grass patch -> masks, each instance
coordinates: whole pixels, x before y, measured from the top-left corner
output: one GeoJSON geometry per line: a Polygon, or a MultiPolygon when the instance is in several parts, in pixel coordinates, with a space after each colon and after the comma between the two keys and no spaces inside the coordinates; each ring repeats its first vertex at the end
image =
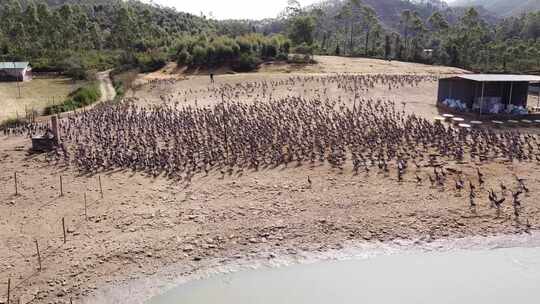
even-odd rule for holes
{"type": "Polygon", "coordinates": [[[35,116],[42,115],[45,108],[54,104],[61,103],[68,98],[69,94],[79,88],[90,83],[87,81],[75,81],[66,77],[60,77],[35,75],[34,80],[22,83],[6,82],[0,82],[0,122],[10,118],[23,117],[27,116],[35,111],[35,116]],[[19,87],[21,94],[19,99],[19,87]]]}
{"type": "Polygon", "coordinates": [[[99,88],[99,84],[95,82],[90,83],[90,84],[80,88],[71,93],[68,97],[62,104],[49,106],[44,110],[44,115],[50,115],[58,113],[66,112],[70,111],[90,105],[94,103],[99,100],[101,96],[101,92],[99,88]]]}

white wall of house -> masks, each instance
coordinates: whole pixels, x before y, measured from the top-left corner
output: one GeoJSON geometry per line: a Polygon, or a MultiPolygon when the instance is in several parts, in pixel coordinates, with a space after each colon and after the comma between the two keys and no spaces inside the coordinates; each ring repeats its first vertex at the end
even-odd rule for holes
{"type": "Polygon", "coordinates": [[[24,69],[22,73],[23,76],[22,77],[23,81],[28,81],[32,80],[32,69],[29,67],[28,67],[24,69]]]}

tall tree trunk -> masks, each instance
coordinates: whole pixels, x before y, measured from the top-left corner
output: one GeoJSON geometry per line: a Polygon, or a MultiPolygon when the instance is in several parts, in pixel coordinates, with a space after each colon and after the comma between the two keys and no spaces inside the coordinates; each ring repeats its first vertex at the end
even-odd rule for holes
{"type": "Polygon", "coordinates": [[[354,49],[353,35],[354,33],[354,25],[353,21],[351,21],[350,36],[350,55],[353,55],[354,49]]]}
{"type": "Polygon", "coordinates": [[[405,28],[404,37],[404,47],[407,58],[409,56],[407,56],[409,52],[408,49],[408,30],[409,29],[405,28]]]}
{"type": "Polygon", "coordinates": [[[367,29],[366,31],[365,48],[364,55],[367,56],[368,56],[368,49],[370,33],[370,29],[367,29]]]}

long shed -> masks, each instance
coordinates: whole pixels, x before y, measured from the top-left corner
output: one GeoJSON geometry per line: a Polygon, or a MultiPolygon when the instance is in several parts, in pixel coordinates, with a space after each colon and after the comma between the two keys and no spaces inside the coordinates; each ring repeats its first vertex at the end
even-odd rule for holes
{"type": "Polygon", "coordinates": [[[0,81],[30,81],[32,78],[32,69],[29,62],[0,62],[0,81]]]}
{"type": "Polygon", "coordinates": [[[437,104],[442,105],[450,103],[465,105],[467,112],[478,112],[481,114],[497,114],[512,108],[521,108],[526,109],[530,83],[540,83],[540,76],[526,75],[484,74],[468,74],[440,79],[439,82],[437,104]],[[496,110],[502,111],[497,113],[489,112],[496,110]]]}

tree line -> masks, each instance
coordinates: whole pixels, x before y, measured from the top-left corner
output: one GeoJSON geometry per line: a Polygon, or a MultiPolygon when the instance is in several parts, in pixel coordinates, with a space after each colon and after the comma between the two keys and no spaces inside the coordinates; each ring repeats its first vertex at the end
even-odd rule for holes
{"type": "MultiPolygon", "coordinates": [[[[316,53],[323,54],[372,57],[447,65],[488,72],[501,71],[510,71],[515,72],[540,70],[540,11],[530,12],[517,17],[511,17],[495,22],[484,19],[476,8],[464,9],[457,18],[456,11],[448,8],[444,10],[433,9],[433,13],[428,16],[423,12],[407,9],[400,12],[396,17],[395,26],[391,27],[384,23],[373,7],[359,0],[348,0],[341,2],[330,1],[332,5],[324,4],[303,9],[297,1],[290,1],[282,20],[288,27],[289,34],[294,44],[304,43],[309,44],[316,53]]],[[[440,1],[436,1],[436,7],[440,7],[440,1]]]]}
{"type": "Polygon", "coordinates": [[[35,70],[58,70],[85,77],[84,72],[89,69],[103,69],[128,64],[150,69],[164,63],[171,55],[171,50],[179,37],[186,35],[198,35],[202,33],[214,33],[218,22],[171,9],[142,3],[138,1],[89,1],[85,4],[67,4],[56,6],[50,6],[44,1],[1,0],[0,5],[0,60],[5,61],[23,60],[31,62],[35,70]]]}
{"type": "Polygon", "coordinates": [[[485,16],[483,12],[473,8],[462,11],[448,8],[442,0],[425,0],[418,4],[403,0],[330,0],[308,7],[301,7],[297,1],[291,0],[279,18],[260,21],[239,20],[217,21],[134,0],[53,1],[54,6],[50,6],[44,1],[22,0],[2,0],[0,4],[0,61],[30,61],[36,71],[61,71],[75,78],[86,78],[88,70],[125,66],[136,67],[143,71],[159,69],[170,59],[191,67],[214,67],[229,65],[238,70],[251,70],[265,60],[285,60],[292,53],[374,57],[456,66],[481,71],[536,71],[540,69],[540,12],[533,12],[496,21],[485,16]],[[396,13],[389,8],[407,8],[396,13]],[[71,1],[76,4],[60,4],[71,1]]]}

